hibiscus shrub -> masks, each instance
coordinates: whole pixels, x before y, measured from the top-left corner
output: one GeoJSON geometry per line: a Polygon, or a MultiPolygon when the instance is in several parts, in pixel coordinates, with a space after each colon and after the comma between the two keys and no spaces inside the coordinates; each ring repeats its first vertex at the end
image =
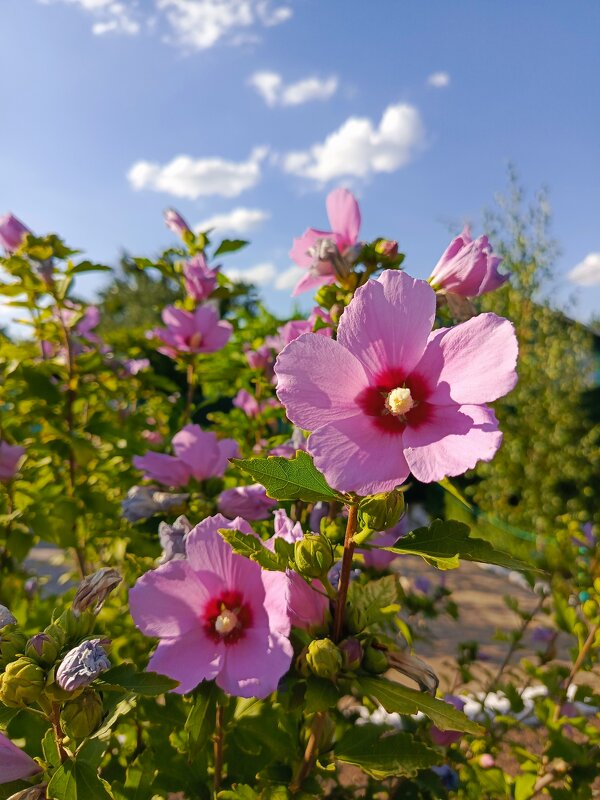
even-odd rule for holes
{"type": "Polygon", "coordinates": [[[427,282],[408,276],[394,240],[360,241],[360,212],[352,193],[339,188],[326,198],[331,232],[309,229],[294,244],[290,255],[304,271],[294,294],[316,289],[316,305],[307,319],[277,320],[258,305],[247,288],[228,279],[213,262],[246,244],[226,239],[215,248],[206,233],[194,233],[176,211],[168,211],[164,220],[181,242],[155,259],[134,259],[137,270],[159,275],[171,301],[149,331],[118,331],[73,293],[77,274],[109,268],[82,259],[56,236],[37,237],[12,215],[0,219],[5,279],[0,291],[25,316],[26,338],[0,340],[0,484],[2,491],[0,646],[0,797],[80,799],[384,797],[592,797],[600,735],[588,714],[598,703],[593,689],[574,680],[597,659],[600,585],[594,532],[565,517],[553,556],[561,564],[550,580],[543,570],[549,564],[532,551],[520,556],[444,514],[443,492],[471,512],[458,486],[449,480],[493,459],[503,439],[491,404],[516,386],[517,340],[510,320],[475,310],[478,295],[499,289],[507,279],[485,235],[474,240],[467,229],[452,241],[427,282]],[[522,573],[536,605],[533,611],[508,600],[519,620],[503,665],[483,681],[484,693],[472,690],[480,643],[464,642],[456,662],[456,677],[442,697],[436,672],[419,655],[419,631],[427,618],[460,614],[447,588],[421,575],[411,583],[401,573],[406,556],[419,557],[433,575],[457,568],[463,559],[522,573]],[[537,625],[538,658],[513,679],[506,671],[531,626],[537,625]],[[526,706],[530,720],[545,727],[541,748],[519,739],[526,706]],[[571,666],[552,660],[559,631],[573,643],[571,666]],[[490,714],[490,696],[502,699],[502,714],[490,714]]]}

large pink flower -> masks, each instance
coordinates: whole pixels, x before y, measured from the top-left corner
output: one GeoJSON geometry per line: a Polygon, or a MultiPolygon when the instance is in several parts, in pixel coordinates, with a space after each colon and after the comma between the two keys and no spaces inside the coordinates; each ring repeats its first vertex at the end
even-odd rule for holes
{"type": "Polygon", "coordinates": [[[500,445],[502,435],[493,411],[486,404],[509,392],[516,383],[517,342],[511,323],[492,314],[482,314],[454,328],[432,331],[436,304],[435,293],[425,281],[415,280],[403,272],[385,271],[378,280],[372,280],[360,288],[340,319],[337,341],[307,333],[287,346],[278,357],[275,369],[278,380],[277,392],[291,422],[312,432],[307,446],[317,466],[334,488],[366,495],[392,489],[407,479],[410,472],[421,481],[430,482],[465,472],[481,460],[490,460],[500,445]]]}
{"type": "Polygon", "coordinates": [[[312,228],[307,229],[301,237],[295,239],[289,255],[294,262],[309,271],[300,279],[293,292],[294,296],[311,289],[336,282],[336,272],[330,255],[325,257],[325,251],[329,250],[328,244],[332,243],[337,249],[338,255],[343,258],[344,254],[357,243],[361,219],[359,207],[352,193],[345,189],[339,188],[329,194],[326,200],[327,212],[332,231],[323,231],[312,228]]]}
{"type": "Polygon", "coordinates": [[[220,528],[233,528],[248,533],[252,532],[247,523],[239,518],[232,521],[218,515],[205,519],[186,535],[186,559],[171,561],[141,576],[129,594],[131,614],[136,625],[146,635],[160,638],[160,642],[147,668],[179,681],[178,693],[188,693],[202,681],[215,679],[218,686],[231,695],[263,698],[276,690],[279,681],[289,668],[294,651],[288,639],[290,625],[282,598],[285,590],[285,575],[281,573],[266,573],[255,563],[234,553],[217,532],[220,528]]]}
{"type": "Polygon", "coordinates": [[[0,784],[7,783],[32,776],[34,774],[41,771],[39,765],[29,756],[11,742],[4,734],[0,733],[0,784]]]}
{"type": "Polygon", "coordinates": [[[5,482],[11,480],[17,472],[20,462],[25,452],[24,448],[20,446],[13,446],[4,441],[0,441],[0,481],[5,482]]]}
{"type": "Polygon", "coordinates": [[[143,456],[134,456],[133,463],[135,467],[145,472],[145,477],[168,486],[184,486],[193,478],[200,481],[212,477],[222,477],[227,467],[228,459],[238,455],[238,446],[236,441],[232,439],[218,440],[214,433],[202,431],[199,425],[191,424],[186,426],[173,437],[172,443],[175,456],[149,451],[143,456]]]}
{"type": "Polygon", "coordinates": [[[469,228],[465,226],[463,232],[451,242],[431,274],[429,281],[434,288],[467,297],[477,296],[496,289],[508,279],[508,275],[502,275],[497,269],[503,258],[494,255],[486,235],[473,240],[469,228]]]}
{"type": "Polygon", "coordinates": [[[162,311],[162,319],[167,327],[155,329],[154,333],[164,344],[157,349],[162,353],[174,359],[184,353],[205,353],[217,351],[226,345],[232,334],[232,327],[230,323],[220,319],[216,310],[211,306],[204,305],[196,308],[194,312],[189,312],[174,306],[169,306],[162,311]]]}

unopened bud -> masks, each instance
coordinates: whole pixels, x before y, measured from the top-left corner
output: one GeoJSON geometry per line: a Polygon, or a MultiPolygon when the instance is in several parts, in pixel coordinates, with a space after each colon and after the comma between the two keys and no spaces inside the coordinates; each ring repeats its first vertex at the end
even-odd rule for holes
{"type": "Polygon", "coordinates": [[[11,626],[6,626],[0,634],[0,670],[4,669],[10,662],[14,660],[17,655],[24,653],[26,638],[22,633],[11,626]]]}
{"type": "Polygon", "coordinates": [[[366,647],[362,663],[362,668],[366,671],[375,674],[379,674],[385,672],[389,667],[389,663],[387,653],[384,651],[376,648],[371,644],[366,647]]]}
{"type": "Polygon", "coordinates": [[[7,607],[3,605],[0,605],[0,629],[1,629],[9,625],[13,625],[17,623],[16,619],[7,607]]]}
{"type": "Polygon", "coordinates": [[[306,657],[307,664],[312,673],[319,677],[332,680],[336,678],[342,668],[342,654],[336,645],[330,639],[326,638],[312,641],[308,646],[306,657]]]}
{"type": "Polygon", "coordinates": [[[395,258],[398,253],[398,245],[397,241],[384,239],[379,239],[375,245],[375,251],[386,258],[395,258]]]}
{"type": "Polygon", "coordinates": [[[48,666],[52,665],[57,659],[60,649],[58,642],[48,634],[44,633],[39,633],[29,639],[25,647],[25,655],[38,663],[48,666]]]}
{"type": "Polygon", "coordinates": [[[360,642],[354,638],[347,638],[340,643],[339,648],[342,654],[343,664],[343,669],[347,671],[355,671],[360,667],[364,654],[363,648],[360,642]]]}
{"type": "Polygon", "coordinates": [[[175,512],[180,509],[184,509],[189,499],[189,493],[171,493],[159,491],[149,486],[133,486],[128,492],[126,498],[122,502],[122,516],[131,523],[150,517],[157,513],[175,512]]]}
{"type": "Polygon", "coordinates": [[[94,613],[98,613],[108,595],[118,586],[122,579],[118,571],[110,568],[102,568],[93,574],[88,576],[80,583],[72,605],[72,610],[75,615],[79,615],[88,608],[94,613]]]}
{"type": "Polygon", "coordinates": [[[10,707],[24,707],[35,703],[41,695],[45,684],[45,675],[43,669],[30,659],[23,656],[9,663],[0,679],[0,701],[10,707]]]}
{"type": "Polygon", "coordinates": [[[344,541],[346,525],[346,520],[339,518],[331,519],[324,517],[320,522],[320,528],[321,534],[327,537],[334,544],[340,543],[344,541]]]}
{"type": "Polygon", "coordinates": [[[46,784],[31,787],[18,792],[10,796],[7,800],[46,800],[47,795],[46,792],[46,784]]]}
{"type": "Polygon", "coordinates": [[[294,561],[298,572],[304,576],[310,578],[317,578],[325,576],[333,564],[334,560],[334,556],[332,547],[328,539],[323,536],[315,534],[308,534],[295,542],[294,553],[294,561]]]}
{"type": "Polygon", "coordinates": [[[79,641],[91,633],[95,624],[95,614],[89,609],[79,614],[75,614],[72,610],[68,609],[60,615],[55,624],[64,631],[65,643],[68,645],[75,641],[79,641]]]}
{"type": "Polygon", "coordinates": [[[108,644],[107,640],[95,639],[85,641],[67,653],[56,672],[56,683],[64,690],[70,692],[88,685],[103,672],[111,668],[111,663],[102,645],[108,644]]]}
{"type": "Polygon", "coordinates": [[[172,525],[165,522],[159,523],[159,539],[163,550],[163,554],[160,563],[163,564],[173,560],[181,559],[185,557],[185,537],[193,527],[186,517],[182,515],[178,517],[172,525]]]}
{"type": "Polygon", "coordinates": [[[183,238],[186,233],[191,232],[189,226],[183,217],[174,208],[167,208],[164,213],[164,219],[166,226],[176,234],[183,238]]]}
{"type": "Polygon", "coordinates": [[[404,512],[404,494],[398,490],[387,493],[380,493],[366,498],[359,503],[358,514],[358,519],[361,527],[375,531],[385,531],[398,523],[404,512]]]}
{"type": "Polygon", "coordinates": [[[61,726],[66,735],[73,739],[84,739],[91,735],[101,723],[103,716],[103,704],[101,698],[93,689],[86,689],[76,698],[68,702],[64,705],[60,716],[61,726]]]}

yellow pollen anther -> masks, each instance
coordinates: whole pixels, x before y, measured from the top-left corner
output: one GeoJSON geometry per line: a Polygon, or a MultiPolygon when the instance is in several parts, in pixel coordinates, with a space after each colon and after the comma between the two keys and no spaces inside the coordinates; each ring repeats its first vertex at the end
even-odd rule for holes
{"type": "Polygon", "coordinates": [[[398,387],[390,392],[387,396],[385,402],[385,406],[389,413],[396,416],[404,415],[414,407],[415,403],[412,398],[410,390],[408,388],[398,387]]]}
{"type": "Polygon", "coordinates": [[[215,629],[217,633],[224,636],[232,632],[239,624],[237,615],[232,611],[224,608],[215,621],[215,629]]]}

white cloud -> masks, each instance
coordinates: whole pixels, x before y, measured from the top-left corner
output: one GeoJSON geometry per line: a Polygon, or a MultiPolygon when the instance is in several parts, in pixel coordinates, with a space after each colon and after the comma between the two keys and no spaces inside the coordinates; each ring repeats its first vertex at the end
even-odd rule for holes
{"type": "Polygon", "coordinates": [[[343,177],[366,177],[373,173],[391,173],[407,164],[423,144],[425,135],[420,115],[416,108],[407,104],[398,104],[387,107],[378,126],[366,117],[349,117],[340,128],[329,135],[324,142],[315,144],[305,151],[291,152],[283,157],[282,164],[284,171],[314,180],[320,183],[343,177]]]}
{"type": "Polygon", "coordinates": [[[275,265],[270,262],[265,262],[246,269],[242,269],[231,267],[227,267],[222,270],[227,277],[234,281],[237,281],[254,284],[258,286],[267,286],[271,284],[277,273],[275,265]]]}
{"type": "Polygon", "coordinates": [[[294,265],[278,275],[275,281],[275,288],[279,290],[288,290],[294,287],[301,277],[306,274],[306,270],[298,266],[294,265]]]}
{"type": "Polygon", "coordinates": [[[588,255],[567,274],[570,281],[576,284],[584,286],[594,286],[600,284],[600,252],[595,252],[588,255]]]}
{"type": "Polygon", "coordinates": [[[211,229],[216,229],[219,233],[223,231],[238,233],[246,233],[256,228],[263,222],[269,218],[270,214],[266,211],[259,209],[254,209],[239,207],[229,212],[215,215],[200,222],[194,227],[198,231],[205,231],[211,229]]]}
{"type": "Polygon", "coordinates": [[[289,6],[281,5],[274,6],[269,0],[156,0],[156,8],[164,13],[171,30],[171,39],[177,44],[186,48],[196,50],[208,49],[221,41],[234,36],[239,38],[240,33],[251,33],[256,27],[277,25],[292,17],[292,10],[289,6]]]}
{"type": "Polygon", "coordinates": [[[429,85],[435,88],[443,88],[447,87],[450,83],[450,77],[449,73],[440,71],[433,73],[428,77],[427,82],[429,85]]]}
{"type": "Polygon", "coordinates": [[[120,2],[116,0],[38,0],[43,4],[48,5],[56,3],[61,3],[75,6],[91,14],[93,19],[92,32],[96,35],[103,35],[109,33],[117,33],[129,35],[136,35],[142,29],[137,15],[138,5],[137,0],[127,0],[127,2],[120,2]]]}
{"type": "Polygon", "coordinates": [[[267,156],[268,148],[254,148],[247,161],[235,162],[216,157],[195,159],[187,155],[180,155],[163,165],[154,162],[138,161],[130,168],[127,177],[132,187],[136,190],[144,189],[167,193],[177,197],[196,199],[201,196],[219,195],[225,197],[234,197],[257,184],[261,177],[261,162],[267,156]]]}
{"type": "Polygon", "coordinates": [[[316,100],[325,100],[334,95],[338,87],[338,79],[334,76],[323,79],[314,76],[305,78],[297,82],[285,85],[282,78],[278,73],[266,71],[260,71],[253,74],[249,79],[249,83],[261,96],[269,106],[293,106],[316,100]]]}

